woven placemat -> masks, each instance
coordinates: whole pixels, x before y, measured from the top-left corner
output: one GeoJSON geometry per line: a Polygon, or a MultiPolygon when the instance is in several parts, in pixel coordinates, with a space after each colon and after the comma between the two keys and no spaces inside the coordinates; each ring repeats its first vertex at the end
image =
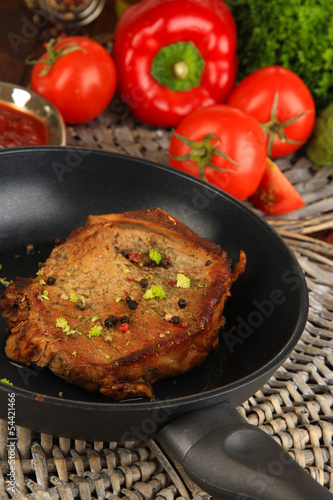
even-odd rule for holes
{"type": "MultiPolygon", "coordinates": [[[[333,228],[333,167],[321,169],[312,164],[304,155],[285,158],[276,162],[301,193],[307,204],[302,210],[278,217],[268,217],[256,210],[258,214],[275,227],[295,254],[305,274],[310,298],[309,316],[303,335],[288,360],[282,365],[261,390],[237,409],[248,422],[261,428],[275,439],[304,468],[323,486],[333,492],[333,351],[333,246],[314,237],[315,233],[333,228]]],[[[92,498],[105,499],[127,498],[131,500],[168,500],[208,497],[187,479],[179,469],[175,470],[165,457],[155,441],[114,443],[76,441],[61,437],[35,433],[27,429],[18,427],[15,455],[15,488],[10,491],[7,439],[7,421],[0,419],[0,498],[4,500],[12,496],[17,500],[64,499],[80,498],[86,500],[92,498]]],[[[85,125],[68,127],[68,145],[106,150],[150,160],[168,166],[168,149],[172,131],[145,126],[135,121],[126,108],[116,97],[108,109],[97,119],[85,125]]]]}

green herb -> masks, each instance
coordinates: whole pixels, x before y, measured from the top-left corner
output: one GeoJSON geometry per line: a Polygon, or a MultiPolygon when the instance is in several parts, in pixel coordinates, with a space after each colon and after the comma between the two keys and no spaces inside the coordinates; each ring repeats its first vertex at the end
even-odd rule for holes
{"type": "Polygon", "coordinates": [[[59,392],[59,396],[62,397],[63,396],[63,392],[61,392],[63,391],[59,392]]]}
{"type": "Polygon", "coordinates": [[[176,286],[180,288],[190,288],[191,284],[191,280],[183,274],[182,273],[178,273],[177,276],[176,286]]]}
{"type": "Polygon", "coordinates": [[[162,257],[160,253],[156,250],[152,249],[149,252],[149,258],[155,262],[158,266],[161,263],[162,257]]]}
{"type": "Polygon", "coordinates": [[[12,383],[6,378],[2,378],[0,381],[1,382],[5,383],[9,385],[13,385],[13,383],[12,383]]]}
{"type": "Polygon", "coordinates": [[[97,337],[101,335],[102,330],[102,326],[97,326],[95,325],[90,329],[88,334],[87,337],[89,338],[93,337],[97,337]]]}
{"type": "Polygon", "coordinates": [[[122,268],[124,269],[122,270],[124,274],[128,274],[130,272],[128,268],[124,267],[126,268],[122,268]]]}
{"type": "Polygon", "coordinates": [[[58,317],[60,318],[56,318],[56,326],[57,328],[61,328],[63,332],[67,335],[70,335],[76,333],[81,335],[81,333],[76,330],[72,330],[66,319],[62,317],[58,317]]]}
{"type": "Polygon", "coordinates": [[[12,280],[8,280],[5,278],[0,278],[0,284],[5,287],[7,287],[12,283],[14,282],[12,280]]]}
{"type": "Polygon", "coordinates": [[[74,293],[70,293],[70,301],[74,303],[77,303],[79,301],[79,297],[74,293]]]}
{"type": "Polygon", "coordinates": [[[110,360],[109,359],[112,357],[109,355],[105,355],[106,359],[110,360]]]}
{"type": "Polygon", "coordinates": [[[37,271],[36,275],[41,276],[43,275],[44,271],[45,270],[41,269],[37,271]]]}
{"type": "Polygon", "coordinates": [[[37,298],[42,301],[45,300],[50,300],[48,296],[48,291],[44,290],[42,294],[38,295],[38,297],[37,298]]]}
{"type": "Polygon", "coordinates": [[[121,298],[122,297],[117,296],[119,297],[115,297],[115,302],[118,303],[120,302],[121,298]]]}
{"type": "Polygon", "coordinates": [[[41,279],[39,282],[40,285],[45,285],[46,283],[44,279],[41,279]]]}
{"type": "Polygon", "coordinates": [[[315,100],[317,109],[322,109],[333,100],[333,2],[319,2],[315,0],[294,0],[290,2],[283,0],[268,1],[264,0],[243,0],[236,8],[233,0],[227,0],[235,19],[237,28],[239,65],[238,77],[239,81],[259,68],[270,65],[282,65],[294,71],[308,86],[315,100]]]}
{"type": "Polygon", "coordinates": [[[145,294],[143,296],[144,299],[161,298],[166,298],[166,293],[161,286],[153,285],[150,289],[146,290],[145,294]]]}
{"type": "Polygon", "coordinates": [[[76,353],[77,355],[76,351],[74,351],[71,353],[73,354],[71,355],[76,357],[76,353]]]}

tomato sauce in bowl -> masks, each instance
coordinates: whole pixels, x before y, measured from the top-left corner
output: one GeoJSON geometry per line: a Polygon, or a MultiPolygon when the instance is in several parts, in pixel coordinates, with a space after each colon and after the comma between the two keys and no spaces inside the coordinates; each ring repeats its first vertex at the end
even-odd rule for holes
{"type": "Polygon", "coordinates": [[[7,147],[45,145],[48,141],[48,132],[47,127],[43,120],[29,112],[22,111],[15,106],[0,100],[0,147],[7,147]]]}

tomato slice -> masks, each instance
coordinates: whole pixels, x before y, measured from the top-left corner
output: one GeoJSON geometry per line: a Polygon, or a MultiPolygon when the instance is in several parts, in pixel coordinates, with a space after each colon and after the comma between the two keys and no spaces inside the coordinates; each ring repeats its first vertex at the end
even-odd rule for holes
{"type": "Polygon", "coordinates": [[[296,189],[274,162],[267,158],[265,171],[260,184],[258,188],[250,199],[254,205],[265,213],[271,215],[276,215],[294,211],[306,205],[303,199],[296,189]]]}

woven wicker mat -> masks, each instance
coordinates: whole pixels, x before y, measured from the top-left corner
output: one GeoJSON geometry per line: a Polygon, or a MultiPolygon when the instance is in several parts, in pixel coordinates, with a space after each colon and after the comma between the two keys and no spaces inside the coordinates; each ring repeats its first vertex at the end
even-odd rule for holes
{"type": "MultiPolygon", "coordinates": [[[[302,194],[307,204],[303,209],[279,218],[270,217],[266,220],[274,226],[294,252],[306,276],[310,298],[309,318],[303,335],[289,358],[259,392],[255,394],[238,409],[248,422],[261,428],[269,434],[285,449],[320,483],[333,492],[333,367],[333,246],[314,237],[313,234],[333,228],[333,167],[318,169],[304,156],[280,159],[279,166],[302,194]]],[[[60,437],[33,433],[29,429],[17,428],[16,491],[8,496],[5,483],[9,469],[7,451],[7,421],[0,420],[0,496],[5,499],[12,495],[17,499],[64,499],[79,498],[83,500],[126,497],[132,500],[156,499],[163,500],[201,498],[207,496],[172,468],[154,441],[142,443],[109,443],[74,441],[60,437]]],[[[116,97],[109,109],[97,119],[87,125],[68,127],[68,145],[107,150],[154,161],[164,165],[168,165],[168,149],[171,131],[149,127],[137,123],[116,97]]]]}

